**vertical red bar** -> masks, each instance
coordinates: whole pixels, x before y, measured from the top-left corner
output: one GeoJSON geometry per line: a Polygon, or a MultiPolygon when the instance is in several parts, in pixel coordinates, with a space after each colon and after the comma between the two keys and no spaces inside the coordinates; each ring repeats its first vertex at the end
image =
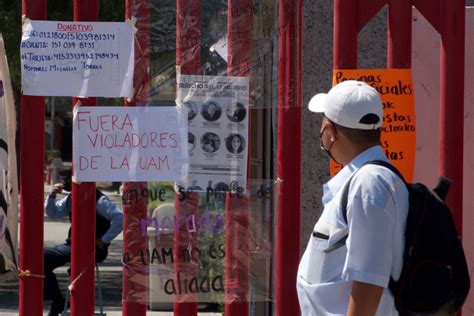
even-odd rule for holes
{"type": "Polygon", "coordinates": [[[441,7],[441,35],[442,39],[441,56],[440,117],[440,174],[452,179],[452,186],[447,197],[447,203],[453,212],[455,223],[458,231],[462,236],[463,169],[464,115],[464,72],[465,50],[465,0],[441,0],[441,7]]]}
{"type": "Polygon", "coordinates": [[[201,41],[201,1],[199,0],[188,1],[182,0],[177,0],[176,3],[177,7],[176,24],[176,59],[177,71],[184,75],[189,74],[199,74],[201,65],[200,59],[201,41]]]}
{"type": "MultiPolygon", "coordinates": [[[[147,253],[147,236],[141,234],[140,225],[140,219],[147,217],[147,194],[141,194],[142,190],[147,190],[147,182],[124,182],[124,196],[135,198],[125,199],[126,203],[123,204],[124,219],[123,228],[123,247],[124,261],[122,281],[122,315],[127,316],[142,316],[146,315],[149,286],[148,285],[148,262],[143,262],[141,253],[147,253]],[[131,281],[138,278],[141,282],[131,281]]],[[[149,64],[150,28],[150,5],[148,0],[126,0],[126,19],[136,18],[136,28],[134,54],[135,54],[134,89],[134,96],[132,101],[124,103],[127,106],[144,106],[148,105],[149,99],[149,79],[148,72],[149,64]]]]}
{"type": "Polygon", "coordinates": [[[142,316],[146,315],[148,295],[148,263],[149,257],[144,255],[142,259],[142,254],[147,254],[147,236],[142,236],[140,228],[140,219],[147,217],[147,199],[142,196],[142,190],[147,190],[147,184],[143,182],[124,182],[123,192],[124,200],[123,208],[124,214],[124,220],[123,225],[124,229],[123,236],[123,264],[122,287],[122,315],[127,316],[142,316]]]}
{"type": "MultiPolygon", "coordinates": [[[[176,0],[176,59],[177,73],[184,75],[199,74],[200,70],[201,30],[201,0],[188,1],[182,0],[176,0]]],[[[175,230],[174,250],[175,254],[174,268],[175,282],[179,282],[178,275],[180,269],[185,266],[189,268],[189,263],[184,262],[184,258],[180,255],[181,245],[188,243],[193,247],[197,247],[197,234],[190,235],[180,227],[175,230]]],[[[198,207],[192,207],[199,198],[198,193],[187,193],[184,201],[180,201],[178,196],[175,197],[176,216],[184,215],[188,216],[198,212],[198,207]]],[[[184,302],[180,302],[179,296],[175,296],[174,307],[174,315],[181,316],[188,316],[197,315],[197,302],[193,302],[188,295],[184,302]]],[[[192,271],[187,270],[187,274],[198,274],[197,265],[196,270],[192,271]]]]}
{"type": "MultiPolygon", "coordinates": [[[[95,260],[95,245],[96,241],[95,230],[96,207],[95,188],[95,183],[84,183],[80,184],[73,184],[72,189],[72,241],[71,270],[71,280],[76,281],[73,289],[71,292],[71,315],[93,315],[95,302],[94,292],[95,286],[94,282],[95,260]]],[[[98,0],[74,0],[74,21],[97,21],[98,17],[98,0]]],[[[96,102],[95,98],[73,98],[73,107],[79,102],[83,106],[93,106],[96,102]]]]}
{"type": "MultiPolygon", "coordinates": [[[[43,244],[44,234],[43,230],[44,214],[44,183],[43,179],[44,161],[44,136],[45,102],[44,97],[35,97],[21,95],[21,121],[20,168],[21,172],[20,177],[21,200],[20,209],[20,256],[19,269],[24,270],[29,270],[34,274],[43,274],[43,244]]],[[[43,279],[35,277],[24,277],[19,279],[19,315],[38,315],[42,314],[43,298],[43,279]]],[[[22,0],[22,14],[32,20],[46,20],[46,0],[22,0]]]]}
{"type": "Polygon", "coordinates": [[[276,270],[276,307],[277,315],[282,316],[299,314],[299,307],[296,290],[296,280],[297,270],[300,258],[300,235],[299,231],[300,223],[301,154],[301,106],[298,102],[300,94],[297,90],[301,88],[298,71],[300,62],[297,57],[302,55],[298,52],[300,38],[298,30],[299,0],[279,0],[279,23],[280,29],[279,52],[278,95],[278,178],[283,180],[283,184],[279,183],[277,201],[278,205],[276,270]]]}
{"type": "MultiPolygon", "coordinates": [[[[233,253],[238,249],[242,249],[244,253],[248,254],[248,239],[249,209],[250,205],[249,196],[249,186],[247,186],[247,193],[241,197],[236,194],[226,194],[226,201],[225,246],[225,315],[236,316],[243,316],[248,315],[249,306],[248,301],[250,297],[249,288],[249,263],[248,258],[236,258],[233,253]]],[[[228,76],[236,76],[249,77],[252,49],[252,36],[253,12],[247,8],[252,8],[252,0],[228,0],[227,17],[228,59],[227,70],[228,76]]],[[[249,111],[248,151],[247,176],[247,181],[249,181],[250,167],[250,157],[251,139],[250,124],[251,120],[249,111]]]]}
{"type": "Polygon", "coordinates": [[[358,0],[334,0],[334,34],[333,69],[351,69],[357,67],[357,46],[358,24],[358,18],[357,14],[358,10],[358,0]]]}
{"type": "Polygon", "coordinates": [[[411,42],[412,24],[411,20],[412,12],[412,0],[390,0],[389,5],[388,31],[387,68],[411,68],[411,42]]]}

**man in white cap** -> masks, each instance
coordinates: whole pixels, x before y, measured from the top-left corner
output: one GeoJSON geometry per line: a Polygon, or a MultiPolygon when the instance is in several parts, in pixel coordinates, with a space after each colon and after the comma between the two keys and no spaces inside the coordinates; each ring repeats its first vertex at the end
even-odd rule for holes
{"type": "Polygon", "coordinates": [[[317,94],[310,101],[309,110],[324,114],[320,131],[321,148],[327,152],[332,159],[343,166],[340,172],[324,185],[322,201],[324,208],[323,213],[314,227],[311,237],[299,266],[297,278],[297,289],[302,315],[351,315],[376,315],[385,316],[398,315],[394,302],[394,298],[388,287],[390,279],[398,280],[403,265],[404,234],[408,209],[408,192],[402,180],[386,167],[366,163],[373,160],[381,160],[388,161],[379,144],[383,115],[382,104],[377,91],[367,84],[357,81],[345,81],[333,87],[328,94],[317,94]],[[346,206],[341,199],[345,183],[349,183],[346,206]],[[342,210],[345,205],[346,213],[342,210]]]}

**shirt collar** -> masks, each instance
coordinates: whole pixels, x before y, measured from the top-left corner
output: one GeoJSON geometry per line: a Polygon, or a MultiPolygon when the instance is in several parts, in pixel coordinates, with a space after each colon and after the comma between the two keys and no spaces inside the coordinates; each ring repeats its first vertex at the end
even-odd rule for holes
{"type": "Polygon", "coordinates": [[[341,187],[347,180],[350,176],[367,162],[373,160],[380,160],[389,161],[379,145],[377,145],[367,149],[358,155],[352,160],[331,179],[327,183],[323,185],[323,199],[322,197],[323,205],[330,201],[334,197],[341,187]]]}

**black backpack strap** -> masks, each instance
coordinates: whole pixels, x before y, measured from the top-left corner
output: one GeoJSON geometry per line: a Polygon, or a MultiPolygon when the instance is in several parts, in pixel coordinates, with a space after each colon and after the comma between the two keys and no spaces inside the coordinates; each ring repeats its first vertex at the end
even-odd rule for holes
{"type": "Polygon", "coordinates": [[[353,176],[357,171],[346,181],[346,182],[344,185],[341,198],[340,201],[340,203],[342,211],[343,218],[345,223],[347,224],[347,210],[348,196],[350,184],[351,181],[353,176]]]}
{"type": "Polygon", "coordinates": [[[351,175],[351,176],[344,185],[341,198],[341,204],[342,214],[345,222],[347,225],[347,210],[348,196],[350,184],[352,178],[363,166],[371,164],[371,165],[375,165],[382,166],[390,170],[398,176],[405,184],[406,186],[406,182],[403,177],[399,170],[390,163],[382,160],[373,160],[367,162],[351,175]]]}
{"type": "Polygon", "coordinates": [[[400,172],[395,166],[388,162],[381,160],[372,160],[374,161],[370,161],[363,165],[367,165],[370,164],[375,165],[382,166],[390,170],[394,173],[406,184],[407,184],[403,176],[400,172]]]}

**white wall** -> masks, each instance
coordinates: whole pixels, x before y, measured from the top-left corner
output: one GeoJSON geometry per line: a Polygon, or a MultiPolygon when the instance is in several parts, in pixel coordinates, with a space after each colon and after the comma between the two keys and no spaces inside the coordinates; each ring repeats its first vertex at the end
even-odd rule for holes
{"type": "MultiPolygon", "coordinates": [[[[439,171],[439,121],[440,43],[441,39],[439,35],[416,9],[414,9],[412,23],[413,27],[412,48],[412,59],[413,79],[415,87],[415,98],[417,121],[417,150],[416,155],[414,181],[418,181],[435,186],[439,171]]],[[[471,278],[471,291],[463,310],[465,315],[474,315],[474,201],[473,197],[474,191],[474,63],[474,38],[470,30],[474,29],[474,7],[466,10],[466,47],[464,119],[464,152],[463,229],[463,243],[469,266],[471,278]]]]}

